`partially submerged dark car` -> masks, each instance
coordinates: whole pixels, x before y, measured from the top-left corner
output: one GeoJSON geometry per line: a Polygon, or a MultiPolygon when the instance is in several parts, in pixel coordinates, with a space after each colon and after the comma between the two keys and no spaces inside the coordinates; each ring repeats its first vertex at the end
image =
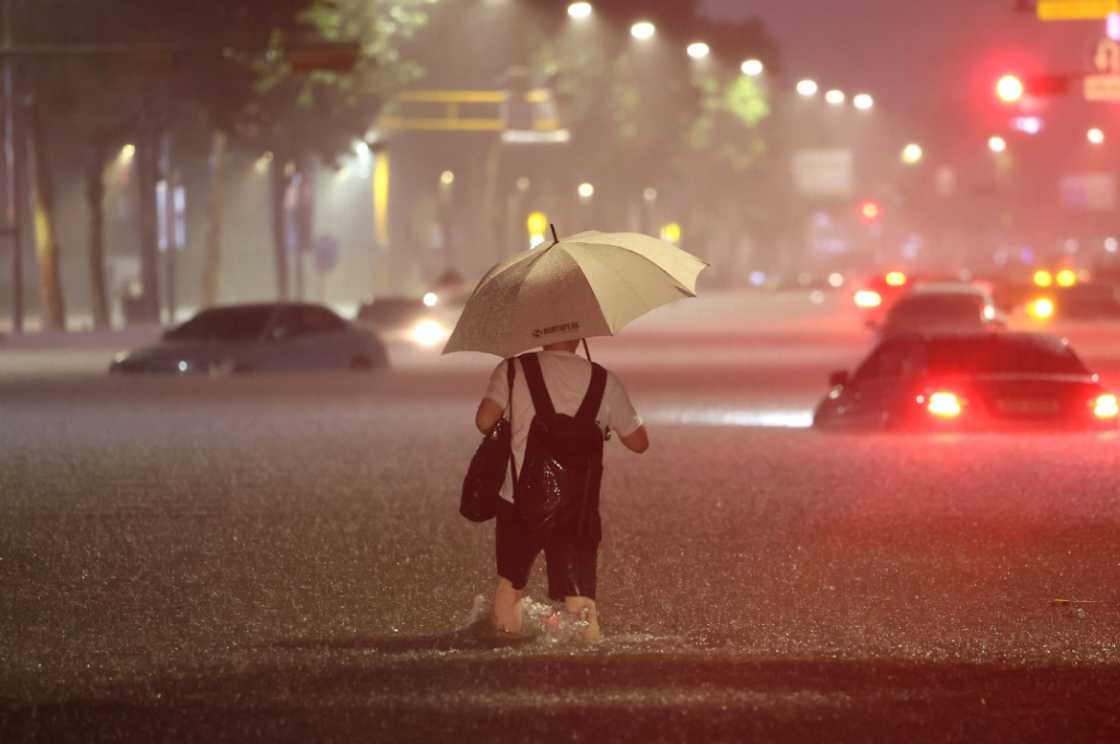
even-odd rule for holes
{"type": "Polygon", "coordinates": [[[813,426],[826,429],[890,429],[923,431],[1073,429],[1096,430],[1116,427],[1119,410],[1117,399],[1084,364],[1064,339],[1042,334],[1014,333],[982,333],[896,336],[882,341],[853,373],[834,372],[830,380],[832,389],[814,411],[813,426]]]}
{"type": "Polygon", "coordinates": [[[206,308],[179,326],[164,333],[159,343],[118,354],[108,370],[115,374],[237,374],[264,372],[383,368],[388,365],[386,349],[376,335],[345,320],[325,306],[307,303],[259,303],[206,308]]]}

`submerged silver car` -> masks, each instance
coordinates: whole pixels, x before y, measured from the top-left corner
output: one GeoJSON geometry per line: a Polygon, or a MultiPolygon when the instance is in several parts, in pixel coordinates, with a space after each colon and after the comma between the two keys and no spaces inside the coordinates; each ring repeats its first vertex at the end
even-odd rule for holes
{"type": "Polygon", "coordinates": [[[388,367],[388,358],[384,345],[373,332],[356,326],[322,305],[303,303],[261,303],[234,305],[204,309],[183,324],[164,333],[159,343],[116,355],[108,371],[115,374],[242,374],[246,373],[351,369],[366,370],[388,367]]]}

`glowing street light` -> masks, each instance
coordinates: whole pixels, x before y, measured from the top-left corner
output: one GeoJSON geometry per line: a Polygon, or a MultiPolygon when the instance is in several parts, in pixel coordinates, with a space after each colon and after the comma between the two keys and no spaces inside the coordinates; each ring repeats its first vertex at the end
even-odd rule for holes
{"type": "Polygon", "coordinates": [[[1003,76],[997,81],[995,89],[997,98],[1004,103],[1009,104],[1013,104],[1019,102],[1023,97],[1025,93],[1025,85],[1019,77],[1009,74],[1003,76]]]}
{"type": "Polygon", "coordinates": [[[846,100],[846,96],[844,92],[838,89],[830,89],[825,95],[825,99],[827,103],[833,106],[839,106],[844,104],[846,100]]]}
{"type": "Polygon", "coordinates": [[[1007,150],[1007,142],[1003,137],[996,135],[989,138],[988,142],[988,146],[991,152],[998,154],[1003,153],[1007,150]]]}
{"type": "Polygon", "coordinates": [[[811,79],[803,79],[797,83],[796,89],[798,94],[804,98],[808,98],[816,95],[819,89],[818,83],[811,79]]]}
{"type": "Polygon", "coordinates": [[[453,171],[448,170],[444,170],[440,176],[440,183],[445,187],[449,187],[453,185],[455,180],[455,175],[453,171]]]}
{"type": "Polygon", "coordinates": [[[1094,127],[1094,128],[1089,129],[1086,136],[1088,140],[1091,144],[1098,145],[1103,144],[1105,140],[1105,133],[1099,128],[1094,127]]]}
{"type": "Polygon", "coordinates": [[[752,58],[744,61],[741,65],[741,70],[743,74],[752,77],[758,77],[764,72],[765,68],[763,63],[757,59],[752,58]]]}
{"type": "Polygon", "coordinates": [[[652,22],[642,20],[633,24],[630,29],[630,33],[633,38],[643,41],[653,38],[656,32],[656,28],[652,22]]]}
{"type": "Polygon", "coordinates": [[[588,200],[594,195],[595,191],[594,185],[588,182],[583,182],[578,187],[577,192],[581,199],[588,200]]]}
{"type": "Polygon", "coordinates": [[[254,168],[258,173],[263,174],[267,172],[274,157],[272,151],[267,151],[255,160],[254,168]]]}
{"type": "Polygon", "coordinates": [[[901,153],[901,159],[904,164],[913,166],[919,164],[922,160],[924,156],[924,152],[922,147],[915,143],[910,143],[905,146],[901,153]]]}
{"type": "Polygon", "coordinates": [[[656,189],[652,187],[647,187],[643,192],[643,198],[647,203],[651,203],[657,200],[658,196],[658,193],[656,189]]]}
{"type": "Polygon", "coordinates": [[[579,20],[585,19],[591,16],[593,11],[592,6],[590,2],[572,2],[567,9],[567,13],[571,18],[579,20]]]}
{"type": "Polygon", "coordinates": [[[128,165],[133,160],[136,150],[136,146],[130,143],[123,146],[118,157],[123,165],[128,165]]]}
{"type": "Polygon", "coordinates": [[[871,95],[864,93],[859,93],[853,99],[853,104],[857,110],[866,111],[873,109],[874,104],[874,100],[871,95]]]}
{"type": "Polygon", "coordinates": [[[710,49],[709,45],[703,42],[694,42],[689,44],[686,51],[689,57],[695,60],[699,60],[708,57],[710,53],[710,49]]]}

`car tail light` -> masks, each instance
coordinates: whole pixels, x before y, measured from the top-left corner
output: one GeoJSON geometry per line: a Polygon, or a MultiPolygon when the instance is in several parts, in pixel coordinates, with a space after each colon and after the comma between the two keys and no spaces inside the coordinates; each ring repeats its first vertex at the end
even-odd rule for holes
{"type": "Polygon", "coordinates": [[[928,401],[926,407],[930,414],[940,418],[956,418],[961,414],[962,410],[961,399],[955,394],[950,392],[941,391],[935,392],[928,396],[928,401]]]}
{"type": "Polygon", "coordinates": [[[1107,419],[1116,418],[1120,413],[1120,404],[1115,394],[1107,393],[1097,397],[1093,403],[1093,412],[1096,417],[1102,419],[1107,419]]]}
{"type": "Polygon", "coordinates": [[[882,303],[882,298],[880,294],[873,290],[858,290],[854,296],[854,301],[857,306],[861,308],[872,308],[879,307],[882,303]]]}
{"type": "Polygon", "coordinates": [[[890,271],[885,276],[885,283],[892,287],[903,287],[907,282],[907,278],[906,274],[900,271],[890,271]]]}
{"type": "Polygon", "coordinates": [[[1054,281],[1054,278],[1050,271],[1043,269],[1038,269],[1033,274],[1032,278],[1035,285],[1039,287],[1046,288],[1051,287],[1054,281]]]}

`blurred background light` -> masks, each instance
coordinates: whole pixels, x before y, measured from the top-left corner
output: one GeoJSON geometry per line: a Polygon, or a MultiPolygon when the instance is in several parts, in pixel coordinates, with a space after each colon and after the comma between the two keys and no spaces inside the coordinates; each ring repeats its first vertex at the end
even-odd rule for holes
{"type": "Polygon", "coordinates": [[[710,53],[710,49],[709,45],[703,42],[694,42],[689,44],[686,51],[689,57],[698,60],[708,57],[710,53]]]}
{"type": "Polygon", "coordinates": [[[811,79],[803,79],[797,83],[796,90],[799,95],[807,98],[816,95],[819,89],[818,83],[811,79]]]}
{"type": "Polygon", "coordinates": [[[567,11],[568,15],[575,19],[585,19],[591,16],[593,11],[591,3],[587,2],[574,2],[568,5],[567,11]]]}
{"type": "Polygon", "coordinates": [[[1019,77],[1009,74],[999,78],[996,84],[996,95],[999,100],[1005,103],[1010,104],[1017,103],[1023,98],[1025,91],[1025,85],[1019,77]]]}
{"type": "Polygon", "coordinates": [[[444,186],[452,186],[455,180],[455,175],[453,171],[448,170],[444,170],[440,176],[440,183],[444,186]]]}
{"type": "Polygon", "coordinates": [[[577,189],[578,195],[583,199],[589,199],[594,195],[595,191],[594,185],[588,182],[584,182],[579,185],[577,189]]]}
{"type": "Polygon", "coordinates": [[[858,109],[864,111],[872,109],[874,105],[874,100],[872,96],[866,93],[862,93],[856,95],[853,99],[853,105],[858,109]]]}
{"type": "Polygon", "coordinates": [[[751,77],[756,77],[762,74],[765,69],[764,65],[760,60],[752,58],[746,60],[742,63],[740,68],[743,73],[744,74],[751,77]]]}
{"type": "Polygon", "coordinates": [[[915,143],[910,143],[905,146],[901,153],[901,159],[904,164],[909,165],[916,165],[920,163],[925,155],[922,147],[915,143]]]}
{"type": "Polygon", "coordinates": [[[1105,140],[1105,133],[1099,128],[1094,127],[1094,128],[1089,129],[1086,136],[1088,140],[1091,144],[1098,145],[1103,144],[1105,140]]]}
{"type": "Polygon", "coordinates": [[[1003,137],[996,135],[989,138],[988,143],[988,147],[991,152],[999,154],[1000,153],[1004,153],[1007,149],[1007,142],[1003,137]]]}
{"type": "Polygon", "coordinates": [[[834,106],[839,106],[845,103],[846,99],[846,96],[844,92],[838,89],[830,89],[825,95],[826,102],[834,106]]]}
{"type": "Polygon", "coordinates": [[[1032,136],[1038,134],[1042,131],[1043,125],[1041,118],[1034,116],[1025,116],[1021,117],[1016,117],[1012,119],[1011,124],[1012,128],[1016,130],[1032,136]]]}
{"type": "Polygon", "coordinates": [[[656,31],[654,24],[648,21],[640,21],[633,24],[630,29],[630,33],[633,38],[640,40],[649,40],[655,35],[656,31]]]}

